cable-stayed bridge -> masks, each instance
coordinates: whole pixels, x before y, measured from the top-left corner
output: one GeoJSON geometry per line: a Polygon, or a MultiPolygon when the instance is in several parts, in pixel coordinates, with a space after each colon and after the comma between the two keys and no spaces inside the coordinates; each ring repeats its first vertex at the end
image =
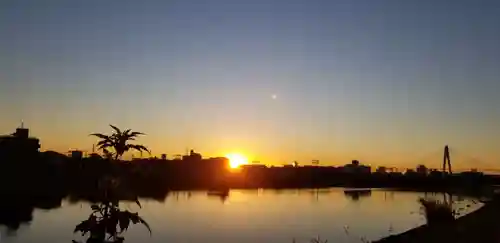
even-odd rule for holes
{"type": "Polygon", "coordinates": [[[426,154],[417,160],[414,164],[417,165],[424,165],[431,169],[436,169],[436,170],[456,173],[468,171],[472,171],[477,170],[478,172],[482,172],[486,174],[500,174],[500,164],[492,161],[488,161],[484,159],[477,156],[471,155],[469,151],[457,147],[445,146],[444,149],[442,148],[437,149],[426,154]]]}

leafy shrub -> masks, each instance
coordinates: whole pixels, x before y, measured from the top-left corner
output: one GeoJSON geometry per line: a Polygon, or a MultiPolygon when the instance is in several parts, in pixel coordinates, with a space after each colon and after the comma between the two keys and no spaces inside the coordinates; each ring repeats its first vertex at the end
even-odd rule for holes
{"type": "MultiPolygon", "coordinates": [[[[91,205],[92,212],[88,219],[83,221],[75,227],[74,233],[79,232],[84,236],[89,232],[90,236],[87,240],[87,243],[120,243],[124,241],[124,237],[120,235],[127,230],[130,224],[142,224],[151,232],[149,225],[136,213],[132,213],[128,211],[120,209],[117,201],[110,201],[106,202],[103,202],[91,205]]],[[[73,243],[80,243],[74,240],[73,240],[73,243]]],[[[137,203],[140,207],[140,204],[137,200],[137,203]]]]}
{"type": "Polygon", "coordinates": [[[425,216],[428,225],[432,225],[445,223],[449,223],[455,220],[456,213],[451,204],[435,200],[421,198],[419,201],[422,207],[424,216],[425,216]]]}

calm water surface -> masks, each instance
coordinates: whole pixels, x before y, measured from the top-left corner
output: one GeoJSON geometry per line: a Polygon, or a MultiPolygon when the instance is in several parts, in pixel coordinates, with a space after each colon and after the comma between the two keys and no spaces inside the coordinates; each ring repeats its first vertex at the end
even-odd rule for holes
{"type": "MultiPolygon", "coordinates": [[[[291,243],[294,237],[298,243],[307,242],[311,237],[319,236],[332,242],[361,242],[361,238],[372,240],[405,231],[424,223],[424,218],[419,214],[420,207],[417,201],[419,197],[435,197],[442,198],[442,195],[408,192],[398,192],[379,190],[373,190],[368,194],[358,196],[345,194],[343,188],[310,190],[231,190],[230,195],[224,200],[218,197],[208,196],[206,192],[186,192],[172,193],[163,201],[141,200],[142,209],[132,203],[122,203],[122,208],[138,212],[152,227],[152,236],[143,225],[133,225],[125,235],[125,242],[188,242],[192,243],[223,242],[253,243],[258,242],[281,243],[291,243]]],[[[91,211],[88,204],[83,202],[71,203],[65,201],[60,208],[49,210],[36,209],[33,213],[31,222],[21,226],[16,232],[10,232],[3,226],[1,230],[1,242],[18,242],[26,243],[37,242],[70,243],[73,239],[78,240],[85,239],[73,233],[75,225],[87,218],[91,211]]],[[[467,210],[471,211],[478,208],[480,204],[474,204],[467,210]]],[[[471,204],[465,199],[459,205],[471,204]]]]}

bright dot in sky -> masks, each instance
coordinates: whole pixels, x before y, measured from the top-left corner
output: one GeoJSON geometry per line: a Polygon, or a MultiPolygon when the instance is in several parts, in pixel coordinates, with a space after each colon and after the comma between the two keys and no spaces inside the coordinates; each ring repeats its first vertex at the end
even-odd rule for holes
{"type": "Polygon", "coordinates": [[[277,99],[277,95],[276,94],[272,94],[271,97],[273,99],[277,99]]]}
{"type": "Polygon", "coordinates": [[[229,159],[229,163],[230,167],[234,169],[240,167],[241,165],[248,164],[248,159],[244,156],[240,154],[236,153],[230,153],[232,154],[227,154],[225,157],[229,159]]]}

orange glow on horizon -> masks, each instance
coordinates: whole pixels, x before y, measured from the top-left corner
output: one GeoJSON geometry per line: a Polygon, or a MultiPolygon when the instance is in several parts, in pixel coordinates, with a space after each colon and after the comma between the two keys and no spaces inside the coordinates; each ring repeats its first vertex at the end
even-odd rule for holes
{"type": "Polygon", "coordinates": [[[230,168],[235,169],[239,168],[242,165],[248,164],[248,160],[244,155],[237,153],[229,153],[231,154],[227,154],[225,157],[229,159],[229,164],[230,168]]]}

